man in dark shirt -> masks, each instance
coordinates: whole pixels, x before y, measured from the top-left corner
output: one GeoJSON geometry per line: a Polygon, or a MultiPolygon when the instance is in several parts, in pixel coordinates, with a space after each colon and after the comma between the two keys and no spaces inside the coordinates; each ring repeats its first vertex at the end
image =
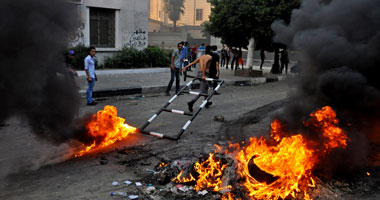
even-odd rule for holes
{"type": "MultiPolygon", "coordinates": [[[[212,50],[213,51],[208,54],[212,56],[212,60],[210,66],[209,77],[214,79],[218,79],[220,74],[219,67],[219,60],[220,58],[218,54],[217,53],[217,46],[212,46],[211,48],[212,50]]],[[[212,86],[214,90],[216,88],[218,83],[215,81],[214,80],[212,86]]],[[[221,93],[215,92],[215,95],[219,95],[221,93]]]]}

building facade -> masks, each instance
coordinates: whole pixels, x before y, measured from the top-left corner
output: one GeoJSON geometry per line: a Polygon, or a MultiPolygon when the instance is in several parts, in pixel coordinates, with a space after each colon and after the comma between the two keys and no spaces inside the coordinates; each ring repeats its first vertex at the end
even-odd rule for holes
{"type": "MultiPolygon", "coordinates": [[[[184,14],[180,16],[180,18],[176,25],[181,26],[200,26],[203,22],[208,21],[209,16],[211,13],[211,4],[206,1],[208,0],[184,0],[184,14]]],[[[161,22],[165,24],[174,24],[168,17],[164,9],[164,0],[150,0],[150,13],[149,18],[153,20],[161,22]]]]}
{"type": "Polygon", "coordinates": [[[69,0],[73,3],[77,5],[78,13],[80,17],[80,26],[76,32],[72,34],[73,45],[82,44],[89,46],[93,46],[97,48],[97,58],[102,65],[105,56],[109,56],[113,53],[119,51],[122,47],[127,46],[134,47],[138,49],[143,49],[147,47],[148,43],[148,30],[149,8],[149,0],[69,0]]]}
{"type": "Polygon", "coordinates": [[[160,46],[164,48],[176,48],[178,41],[188,41],[192,45],[196,45],[198,46],[203,43],[207,44],[211,44],[211,39],[210,35],[206,32],[202,26],[201,26],[203,22],[208,21],[209,17],[211,13],[211,4],[206,1],[208,0],[184,0],[184,13],[182,14],[177,22],[177,29],[174,29],[173,25],[174,23],[168,18],[168,14],[165,12],[164,0],[150,0],[149,27],[148,26],[149,38],[148,45],[160,46]]]}

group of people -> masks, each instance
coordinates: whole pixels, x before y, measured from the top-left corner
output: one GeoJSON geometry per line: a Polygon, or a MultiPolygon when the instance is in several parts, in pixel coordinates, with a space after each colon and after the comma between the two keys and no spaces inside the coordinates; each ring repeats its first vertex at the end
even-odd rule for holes
{"type": "MultiPolygon", "coordinates": [[[[205,80],[207,77],[215,79],[219,79],[220,74],[219,65],[219,61],[221,61],[221,67],[225,66],[228,70],[228,63],[232,57],[231,66],[230,65],[232,71],[235,65],[235,70],[239,69],[238,65],[241,64],[243,70],[242,53],[241,49],[235,49],[223,46],[222,50],[218,54],[217,46],[205,46],[203,43],[198,49],[195,44],[191,49],[188,42],[180,42],[172,53],[171,60],[171,77],[165,92],[167,96],[170,96],[170,92],[175,78],[176,81],[176,93],[178,93],[180,89],[180,74],[185,70],[191,71],[191,67],[199,63],[198,77],[201,78],[200,92],[203,94],[208,94],[209,82],[205,80]],[[197,53],[199,51],[201,56],[197,58],[198,54],[197,53]]],[[[94,57],[97,50],[93,47],[88,48],[88,55],[84,60],[84,68],[87,76],[88,88],[86,92],[87,101],[87,105],[92,106],[98,104],[92,97],[93,90],[97,79],[95,72],[95,61],[94,57]]],[[[280,59],[281,63],[280,73],[284,70],[287,74],[289,59],[287,49],[285,48],[280,51],[281,57],[280,59]]],[[[71,65],[71,60],[75,54],[74,50],[68,50],[66,58],[66,66],[69,72],[73,76],[78,76],[78,75],[71,65]]],[[[261,70],[264,63],[265,57],[264,49],[260,51],[261,63],[260,68],[261,70]]],[[[188,102],[189,110],[192,112],[193,105],[199,97],[199,96],[188,102]]],[[[211,84],[214,89],[217,85],[217,82],[215,81],[211,84]]],[[[211,106],[212,102],[208,102],[206,106],[207,107],[211,106]]],[[[217,95],[220,93],[216,92],[214,93],[217,95]]]]}
{"type": "MultiPolygon", "coordinates": [[[[197,76],[200,78],[200,94],[208,94],[209,83],[214,88],[216,88],[218,82],[214,81],[210,83],[205,79],[208,78],[218,79],[220,75],[219,64],[220,57],[217,53],[217,46],[206,46],[202,45],[199,49],[200,53],[200,57],[192,57],[191,62],[189,62],[188,57],[183,57],[184,53],[182,52],[187,52],[186,42],[181,42],[177,44],[177,49],[174,50],[171,57],[171,78],[167,87],[166,95],[170,96],[170,91],[175,78],[176,82],[176,93],[178,93],[180,89],[180,74],[185,70],[191,69],[191,67],[199,63],[199,68],[197,76]]],[[[192,112],[194,103],[198,100],[200,96],[198,95],[189,102],[188,103],[188,108],[190,112],[192,112]]],[[[207,102],[206,107],[207,108],[213,103],[211,102],[207,102]]],[[[216,92],[214,94],[218,95],[220,93],[216,92]]]]}
{"type": "Polygon", "coordinates": [[[244,69],[244,65],[242,57],[242,51],[240,47],[240,49],[227,47],[223,46],[221,52],[221,67],[226,67],[227,70],[228,68],[228,66],[231,59],[231,62],[230,67],[233,71],[235,66],[235,70],[240,69],[239,66],[240,65],[241,65],[241,69],[244,69]]]}

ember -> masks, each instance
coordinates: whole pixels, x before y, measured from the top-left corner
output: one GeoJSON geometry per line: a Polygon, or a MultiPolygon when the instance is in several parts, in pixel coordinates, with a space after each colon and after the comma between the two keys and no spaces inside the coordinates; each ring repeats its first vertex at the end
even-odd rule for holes
{"type": "Polygon", "coordinates": [[[93,140],[92,144],[87,146],[83,144],[84,149],[75,155],[75,157],[79,157],[90,151],[97,149],[103,148],[115,143],[115,142],[120,141],[128,137],[128,135],[138,132],[138,129],[127,124],[125,124],[125,119],[121,118],[117,116],[117,109],[112,106],[105,106],[103,110],[99,111],[93,115],[90,121],[86,126],[89,137],[93,140]]]}

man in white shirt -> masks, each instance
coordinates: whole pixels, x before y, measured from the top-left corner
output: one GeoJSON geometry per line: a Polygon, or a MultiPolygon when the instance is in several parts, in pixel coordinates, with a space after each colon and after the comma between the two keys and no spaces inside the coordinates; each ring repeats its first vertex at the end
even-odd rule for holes
{"type": "Polygon", "coordinates": [[[85,58],[84,62],[85,66],[85,70],[87,77],[88,84],[88,88],[86,93],[87,99],[87,105],[92,106],[96,105],[97,103],[92,98],[93,89],[95,84],[96,79],[95,70],[95,61],[94,57],[96,52],[96,50],[94,47],[90,47],[88,53],[89,51],[89,55],[85,58]]]}

